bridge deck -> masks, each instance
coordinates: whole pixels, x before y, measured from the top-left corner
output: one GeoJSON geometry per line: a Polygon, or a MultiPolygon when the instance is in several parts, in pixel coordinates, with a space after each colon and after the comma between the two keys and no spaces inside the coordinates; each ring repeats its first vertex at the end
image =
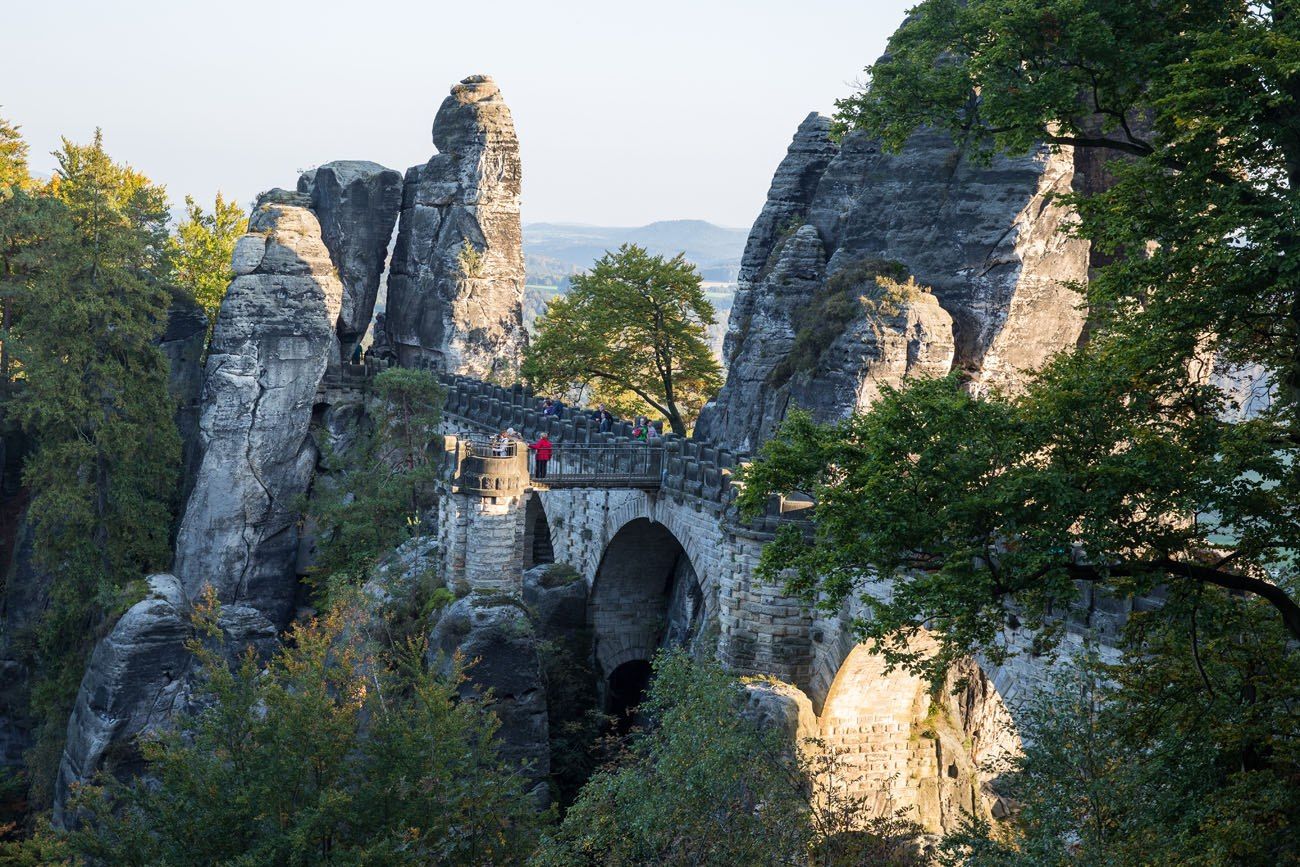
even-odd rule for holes
{"type": "Polygon", "coordinates": [[[656,475],[628,475],[589,473],[548,473],[545,478],[539,479],[533,476],[530,481],[530,487],[540,490],[587,487],[616,488],[626,488],[648,490],[657,490],[661,485],[661,478],[656,475]]]}
{"type": "Polygon", "coordinates": [[[592,444],[582,443],[553,442],[545,476],[538,478],[536,456],[524,441],[518,440],[502,442],[490,435],[485,425],[447,413],[452,417],[476,430],[465,443],[472,453],[484,457],[510,457],[522,450],[528,450],[529,484],[536,489],[592,487],[656,490],[662,485],[663,451],[662,444],[631,441],[592,444]]]}

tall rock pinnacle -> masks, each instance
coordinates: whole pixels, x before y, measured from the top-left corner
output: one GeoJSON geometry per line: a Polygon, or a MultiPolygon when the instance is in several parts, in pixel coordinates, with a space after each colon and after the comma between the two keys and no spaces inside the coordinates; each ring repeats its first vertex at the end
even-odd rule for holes
{"type": "Polygon", "coordinates": [[[387,335],[403,365],[431,363],[440,369],[484,378],[514,372],[527,341],[522,314],[524,271],[520,217],[521,172],[517,138],[509,110],[492,78],[475,74],[455,85],[435,116],[431,138],[439,151],[425,165],[413,167],[406,172],[397,241],[392,260],[386,312],[387,335]]]}

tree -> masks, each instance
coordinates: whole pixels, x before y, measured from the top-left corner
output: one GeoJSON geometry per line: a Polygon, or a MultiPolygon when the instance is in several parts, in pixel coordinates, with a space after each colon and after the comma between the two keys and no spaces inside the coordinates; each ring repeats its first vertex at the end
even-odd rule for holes
{"type": "MultiPolygon", "coordinates": [[[[1297,193],[1286,175],[1288,149],[1282,115],[1300,118],[1290,100],[1287,52],[1300,50],[1286,6],[1161,3],[960,3],[931,0],[897,34],[890,59],[872,69],[872,88],[842,104],[841,123],[862,123],[896,147],[919,122],[939,123],[986,146],[1022,150],[1037,141],[1112,148],[1133,158],[1112,166],[1117,184],[1092,198],[1071,197],[1083,217],[1078,230],[1112,259],[1087,286],[1094,334],[1086,348],[1053,361],[1017,398],[969,399],[956,380],[920,384],[826,434],[797,419],[752,478],[746,502],[754,509],[763,491],[802,487],[819,495],[817,552],[788,538],[769,562],[826,556],[827,574],[840,596],[868,569],[920,568],[926,577],[910,581],[890,624],[938,610],[953,647],[987,639],[1002,595],[1013,593],[1040,613],[1073,597],[1073,580],[1101,582],[1132,593],[1162,581],[1211,585],[1254,594],[1275,608],[1293,637],[1300,638],[1293,568],[1276,568],[1300,542],[1295,517],[1300,507],[1300,408],[1288,383],[1297,342],[1275,311],[1300,310],[1300,287],[1288,265],[1297,193]],[[1208,358],[1259,365],[1278,387],[1274,406],[1246,423],[1232,422],[1233,397],[1203,372],[1208,358]],[[1232,82],[1258,59],[1261,88],[1232,82]],[[1088,135],[1079,115],[1089,110],[1103,132],[1088,135]],[[1138,114],[1152,131],[1145,139],[1134,132],[1138,114]],[[798,462],[802,472],[776,466],[778,457],[798,462]]],[[[815,580],[813,560],[801,560],[802,587],[815,580]]]]}
{"type": "Polygon", "coordinates": [[[30,175],[27,162],[28,147],[15,125],[0,117],[0,382],[8,383],[13,375],[13,357],[9,331],[13,323],[16,299],[21,295],[26,280],[39,269],[42,257],[49,249],[49,238],[61,225],[61,208],[30,175]]]}
{"type": "MultiPolygon", "coordinates": [[[[500,758],[494,736],[499,723],[482,702],[458,697],[459,670],[444,678],[424,665],[424,647],[418,642],[390,649],[373,646],[364,635],[365,612],[343,604],[322,619],[295,627],[291,640],[264,665],[250,649],[228,667],[211,609],[200,608],[202,642],[191,643],[205,678],[206,708],[194,716],[178,718],[176,727],[142,741],[147,776],[124,783],[108,781],[73,796],[84,823],[62,839],[70,852],[98,863],[121,865],[259,864],[272,865],[351,864],[419,865],[441,863],[485,865],[518,862],[530,848],[539,817],[520,776],[500,758]]],[[[37,843],[50,848],[49,832],[37,843]]]]}
{"type": "Polygon", "coordinates": [[[708,329],[714,322],[714,310],[701,289],[699,275],[681,254],[670,260],[648,254],[644,248],[625,244],[615,253],[607,253],[586,273],[573,276],[570,292],[549,302],[521,368],[524,377],[540,389],[566,390],[575,385],[592,386],[597,397],[663,415],[674,433],[684,436],[703,404],[721,385],[720,366],[708,347],[708,329]]]}
{"type": "Polygon", "coordinates": [[[1132,631],[1145,652],[1122,665],[1104,663],[1094,654],[1084,653],[1056,670],[1050,687],[1030,697],[1020,712],[1026,748],[999,771],[997,787],[1015,806],[1015,821],[995,829],[978,820],[945,841],[946,863],[1003,867],[1082,864],[1272,865],[1297,863],[1300,853],[1294,818],[1300,808],[1296,738],[1285,729],[1300,677],[1300,658],[1281,651],[1277,621],[1261,626],[1248,602],[1209,590],[1193,606],[1177,603],[1177,612],[1138,614],[1132,631]],[[1243,745],[1265,745],[1273,758],[1267,764],[1240,751],[1243,745]],[[1198,620],[1197,649],[1191,647],[1190,619],[1198,620]],[[1274,773],[1279,763],[1291,766],[1290,776],[1274,773]]]}
{"type": "Polygon", "coordinates": [[[226,290],[233,277],[231,262],[235,244],[247,229],[247,215],[237,203],[225,200],[218,191],[211,214],[207,213],[188,195],[185,200],[187,216],[176,228],[168,243],[168,251],[174,271],[173,279],[180,288],[196,300],[206,310],[211,328],[226,290]]]}
{"type": "MultiPolygon", "coordinates": [[[[109,618],[128,604],[143,575],[168,566],[180,442],[172,417],[165,359],[155,344],[165,325],[170,295],[163,282],[167,211],[164,192],[138,173],[109,159],[98,132],[92,145],[79,146],[65,140],[43,209],[48,231],[31,254],[40,262],[11,284],[16,296],[9,342],[20,362],[26,386],[13,403],[15,417],[27,428],[35,446],[23,469],[31,494],[28,518],[33,527],[37,560],[53,577],[49,605],[40,626],[34,708],[48,724],[41,741],[48,761],[56,761],[65,721],[88,648],[109,618]]],[[[52,773],[52,767],[40,767],[38,778],[52,773]]]]}
{"type": "Polygon", "coordinates": [[[899,816],[870,817],[860,799],[826,799],[811,774],[829,765],[810,760],[781,732],[761,728],[742,714],[744,687],[714,663],[695,663],[682,651],[662,652],[654,664],[655,676],[640,714],[652,721],[644,732],[634,732],[626,751],[587,782],[556,832],[545,840],[533,863],[540,865],[717,865],[798,864],[802,865],[911,864],[911,847],[919,829],[899,816]]]}
{"type": "Polygon", "coordinates": [[[327,600],[337,591],[364,581],[377,561],[407,538],[421,531],[420,509],[437,468],[429,462],[427,446],[439,438],[436,432],[444,394],[432,371],[391,367],[375,376],[373,411],[348,433],[354,444],[344,452],[327,452],[323,462],[328,472],[318,477],[307,511],[317,528],[318,552],[311,576],[327,600]]]}
{"type": "Polygon", "coordinates": [[[0,195],[6,195],[11,187],[24,187],[31,181],[27,161],[29,147],[21,136],[19,127],[6,119],[0,117],[0,195]]]}

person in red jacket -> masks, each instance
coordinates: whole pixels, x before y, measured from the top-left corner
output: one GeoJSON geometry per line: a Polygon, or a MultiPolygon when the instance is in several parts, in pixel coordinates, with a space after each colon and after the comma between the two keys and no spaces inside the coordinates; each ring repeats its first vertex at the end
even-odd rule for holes
{"type": "Polygon", "coordinates": [[[552,444],[545,433],[542,433],[536,443],[529,444],[529,449],[536,452],[534,477],[538,479],[546,478],[547,464],[552,456],[552,444]]]}

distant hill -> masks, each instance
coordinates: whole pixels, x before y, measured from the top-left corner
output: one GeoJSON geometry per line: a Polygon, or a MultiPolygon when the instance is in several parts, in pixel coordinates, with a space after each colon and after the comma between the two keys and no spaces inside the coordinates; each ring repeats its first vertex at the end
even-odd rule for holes
{"type": "Polygon", "coordinates": [[[609,227],[556,223],[533,223],[523,225],[523,238],[528,284],[542,286],[560,286],[567,276],[587,268],[607,250],[616,249],[621,243],[637,243],[655,254],[672,255],[682,251],[698,268],[706,282],[735,283],[748,230],[722,227],[700,220],[657,221],[642,227],[609,227]]]}
{"type": "Polygon", "coordinates": [[[587,269],[608,250],[612,250],[624,243],[635,243],[655,254],[671,256],[681,252],[699,269],[709,298],[717,312],[717,322],[709,335],[715,352],[720,353],[748,230],[722,227],[700,220],[658,221],[642,227],[604,227],[579,224],[547,223],[526,224],[522,227],[527,285],[524,302],[525,325],[531,330],[538,316],[544,313],[546,302],[557,294],[567,291],[571,275],[587,269]]]}

